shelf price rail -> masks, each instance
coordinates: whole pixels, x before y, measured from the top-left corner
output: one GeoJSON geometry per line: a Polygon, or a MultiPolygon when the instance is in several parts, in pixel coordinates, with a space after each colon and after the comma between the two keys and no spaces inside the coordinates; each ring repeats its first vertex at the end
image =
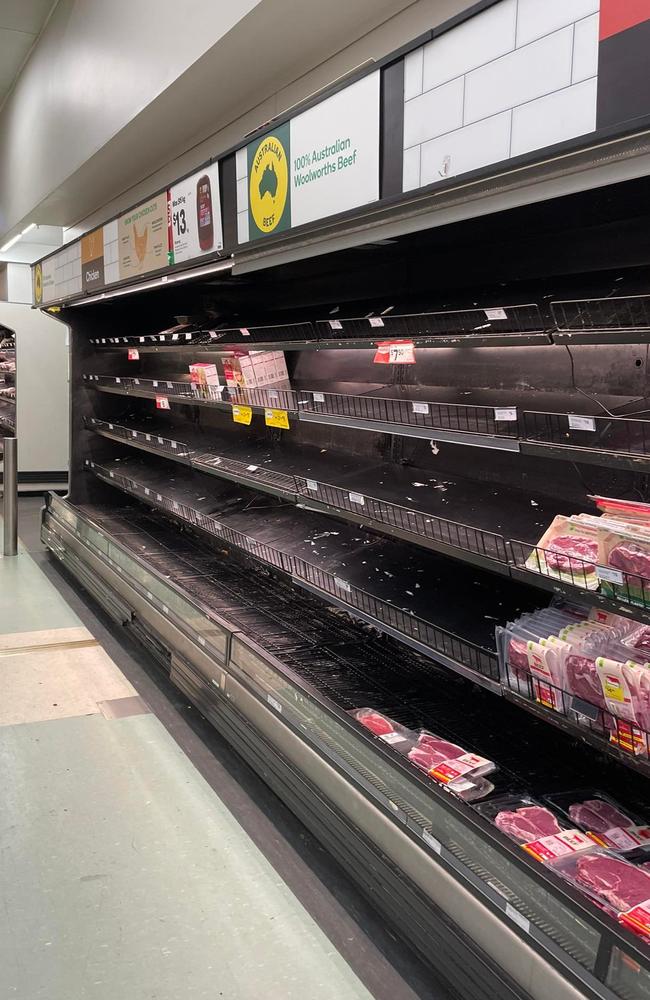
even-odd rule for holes
{"type": "Polygon", "coordinates": [[[173,402],[190,405],[211,405],[226,409],[235,405],[250,406],[258,412],[268,408],[282,409],[302,420],[404,435],[508,451],[530,451],[535,454],[552,447],[564,457],[573,460],[632,463],[650,457],[650,419],[607,416],[591,416],[540,411],[520,410],[515,407],[495,407],[365,395],[355,395],[270,387],[253,389],[231,388],[227,386],[197,386],[187,381],[87,374],[83,378],[89,386],[100,391],[150,398],[164,397],[173,402]]]}
{"type": "Polygon", "coordinates": [[[494,691],[499,692],[499,670],[496,654],[389,604],[298,557],[293,556],[224,525],[215,518],[160,493],[156,488],[152,488],[90,460],[86,460],[86,468],[104,481],[183,521],[287,574],[299,584],[335,599],[336,603],[358,613],[381,630],[394,634],[426,655],[494,691]]]}

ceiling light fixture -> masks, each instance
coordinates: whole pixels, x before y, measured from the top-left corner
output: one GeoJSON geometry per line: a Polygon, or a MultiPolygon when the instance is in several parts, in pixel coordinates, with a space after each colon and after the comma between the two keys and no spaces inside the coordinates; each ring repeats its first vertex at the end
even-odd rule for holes
{"type": "Polygon", "coordinates": [[[22,231],[20,235],[22,236],[25,235],[30,232],[34,229],[38,227],[36,223],[31,223],[24,229],[22,231]]]}
{"type": "Polygon", "coordinates": [[[12,246],[19,241],[23,233],[19,233],[12,238],[0,248],[0,253],[4,253],[8,251],[12,246]]]}

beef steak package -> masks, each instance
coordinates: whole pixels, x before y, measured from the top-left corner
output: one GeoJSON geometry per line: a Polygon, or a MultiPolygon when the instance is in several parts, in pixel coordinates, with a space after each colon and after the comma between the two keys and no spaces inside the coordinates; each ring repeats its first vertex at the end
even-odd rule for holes
{"type": "Polygon", "coordinates": [[[614,914],[620,923],[647,939],[650,934],[650,871],[598,847],[591,851],[567,856],[559,860],[554,866],[555,872],[594,901],[599,906],[614,914]]]}
{"type": "Polygon", "coordinates": [[[477,811],[538,861],[548,864],[553,864],[559,859],[567,855],[594,849],[594,842],[580,831],[571,826],[546,806],[530,797],[505,795],[496,797],[486,802],[476,806],[477,811]]]}
{"type": "Polygon", "coordinates": [[[598,532],[592,524],[585,524],[580,517],[569,517],[562,515],[557,515],[526,560],[525,565],[527,569],[590,590],[597,589],[599,582],[596,570],[598,557],[598,532]]]}
{"type": "Polygon", "coordinates": [[[589,835],[596,843],[621,853],[634,852],[636,857],[646,852],[650,853],[650,826],[630,810],[622,806],[607,794],[598,790],[589,789],[557,793],[543,798],[558,812],[577,827],[589,835]]]}

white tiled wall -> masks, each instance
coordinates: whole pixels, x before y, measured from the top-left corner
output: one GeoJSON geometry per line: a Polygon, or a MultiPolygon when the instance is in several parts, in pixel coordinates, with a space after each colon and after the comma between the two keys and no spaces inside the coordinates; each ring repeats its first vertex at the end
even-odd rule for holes
{"type": "Polygon", "coordinates": [[[409,190],[585,134],[595,129],[599,7],[601,0],[504,0],[410,54],[405,58],[405,88],[403,188],[409,190]]]}

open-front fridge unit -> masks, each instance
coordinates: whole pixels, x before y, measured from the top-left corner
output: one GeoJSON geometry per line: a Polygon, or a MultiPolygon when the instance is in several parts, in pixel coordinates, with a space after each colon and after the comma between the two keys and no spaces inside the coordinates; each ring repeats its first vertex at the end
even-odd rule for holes
{"type": "MultiPolygon", "coordinates": [[[[59,290],[60,317],[71,329],[71,477],[68,497],[48,496],[41,531],[50,550],[119,623],[141,639],[176,683],[342,863],[389,921],[466,998],[650,998],[650,483],[648,179],[638,160],[648,153],[643,137],[600,135],[607,153],[554,146],[553,156],[513,162],[499,177],[437,182],[407,195],[405,155],[396,179],[394,130],[409,128],[403,105],[420,49],[437,43],[433,35],[375,71],[382,142],[376,155],[380,200],[311,224],[294,193],[295,219],[267,234],[251,194],[255,170],[290,134],[285,124],[232,152],[169,190],[169,249],[145,271],[135,268],[138,211],[104,225],[103,256],[81,241],[82,284],[59,290]],[[184,258],[177,230],[181,188],[195,198],[200,253],[184,258]],[[201,226],[220,207],[224,239],[216,246],[217,219],[201,237],[201,226]]],[[[257,192],[275,199],[282,180],[275,167],[260,180],[257,192]]],[[[487,14],[514,4],[480,4],[487,14]]],[[[290,132],[292,154],[298,150],[299,128],[290,132]]],[[[602,74],[612,47],[600,52],[602,74]]]]}

